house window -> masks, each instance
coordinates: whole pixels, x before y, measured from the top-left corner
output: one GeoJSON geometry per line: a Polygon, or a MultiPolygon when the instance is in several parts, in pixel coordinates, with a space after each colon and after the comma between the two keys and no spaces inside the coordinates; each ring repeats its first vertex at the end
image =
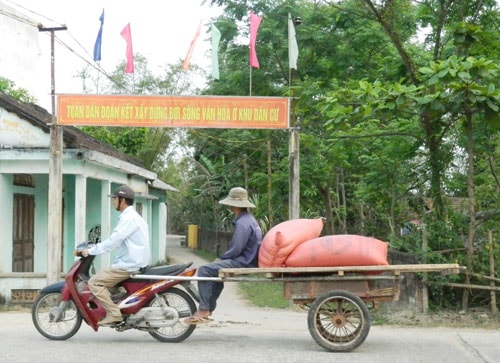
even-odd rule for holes
{"type": "Polygon", "coordinates": [[[27,174],[14,174],[13,179],[13,184],[17,186],[22,186],[34,188],[35,187],[35,183],[33,175],[27,174]]]}
{"type": "Polygon", "coordinates": [[[35,204],[33,195],[19,194],[14,194],[13,213],[13,241],[12,272],[33,272],[34,266],[34,208],[35,204]]]}

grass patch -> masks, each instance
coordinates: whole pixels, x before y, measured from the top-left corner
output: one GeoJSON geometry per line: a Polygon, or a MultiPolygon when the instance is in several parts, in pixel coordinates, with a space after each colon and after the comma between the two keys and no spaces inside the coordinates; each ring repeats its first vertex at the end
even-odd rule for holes
{"type": "Polygon", "coordinates": [[[239,282],[238,285],[239,289],[245,298],[251,302],[254,305],[258,307],[282,308],[288,308],[291,304],[283,297],[283,283],[277,282],[264,282],[260,281],[258,282],[239,282]]]}

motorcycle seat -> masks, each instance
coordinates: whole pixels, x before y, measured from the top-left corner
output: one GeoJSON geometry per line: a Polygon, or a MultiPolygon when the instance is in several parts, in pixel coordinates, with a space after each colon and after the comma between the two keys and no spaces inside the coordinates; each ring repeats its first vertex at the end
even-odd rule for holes
{"type": "Polygon", "coordinates": [[[147,275],[167,275],[174,276],[179,274],[187,268],[191,266],[194,262],[189,262],[187,263],[181,264],[167,265],[148,267],[143,270],[145,271],[140,272],[140,274],[147,275]]]}

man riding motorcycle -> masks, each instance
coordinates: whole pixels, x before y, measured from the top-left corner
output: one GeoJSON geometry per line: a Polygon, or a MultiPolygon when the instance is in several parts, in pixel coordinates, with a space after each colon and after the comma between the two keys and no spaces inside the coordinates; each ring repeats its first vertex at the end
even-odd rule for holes
{"type": "Polygon", "coordinates": [[[115,189],[113,193],[108,196],[112,198],[114,208],[121,213],[115,228],[109,237],[105,240],[88,249],[82,251],[83,256],[104,254],[118,248],[118,253],[110,268],[106,268],[93,275],[88,282],[89,289],[102,304],[106,311],[106,317],[98,323],[101,327],[119,324],[123,319],[119,308],[112,300],[108,289],[127,279],[130,275],[138,272],[147,266],[150,258],[149,243],[149,233],[147,224],[144,220],[136,211],[133,206],[135,194],[133,190],[125,184],[115,189]]]}

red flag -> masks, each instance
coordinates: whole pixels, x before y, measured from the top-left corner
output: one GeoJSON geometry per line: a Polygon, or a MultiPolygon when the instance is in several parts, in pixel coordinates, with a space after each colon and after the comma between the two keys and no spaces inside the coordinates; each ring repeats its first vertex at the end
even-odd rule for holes
{"type": "Polygon", "coordinates": [[[262,20],[262,18],[258,16],[256,16],[252,11],[250,14],[250,66],[255,68],[259,68],[259,64],[255,47],[258,29],[262,20]]]}
{"type": "Polygon", "coordinates": [[[121,32],[120,35],[124,38],[127,43],[126,53],[126,57],[127,61],[125,71],[127,73],[134,73],[134,64],[133,55],[132,40],[130,24],[129,22],[121,32]]]}
{"type": "Polygon", "coordinates": [[[200,21],[200,22],[193,38],[191,42],[190,47],[187,54],[182,66],[182,69],[187,70],[189,67],[191,59],[196,43],[201,31],[202,21],[200,21]]]}

